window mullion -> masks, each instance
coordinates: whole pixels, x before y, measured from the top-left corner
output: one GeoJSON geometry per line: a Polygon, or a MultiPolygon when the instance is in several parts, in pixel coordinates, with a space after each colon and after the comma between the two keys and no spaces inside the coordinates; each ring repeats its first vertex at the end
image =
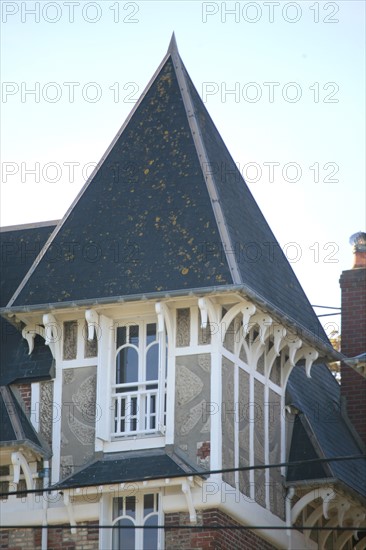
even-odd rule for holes
{"type": "Polygon", "coordinates": [[[165,334],[165,330],[164,330],[158,334],[159,357],[158,374],[158,388],[156,410],[156,426],[160,431],[164,431],[164,412],[165,390],[165,369],[166,357],[165,334]]]}
{"type": "Polygon", "coordinates": [[[143,432],[146,428],[145,424],[146,412],[145,402],[146,398],[146,330],[146,323],[142,321],[139,325],[139,361],[138,376],[139,384],[138,388],[139,392],[138,401],[138,416],[139,420],[138,425],[138,430],[143,432]]]}

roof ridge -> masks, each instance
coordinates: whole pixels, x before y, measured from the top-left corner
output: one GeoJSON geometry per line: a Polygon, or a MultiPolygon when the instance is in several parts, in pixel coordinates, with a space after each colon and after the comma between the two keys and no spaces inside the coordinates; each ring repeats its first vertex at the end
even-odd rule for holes
{"type": "Polygon", "coordinates": [[[178,51],[175,39],[174,32],[173,34],[171,44],[168,51],[170,51],[176,76],[180,89],[189,124],[190,130],[206,185],[212,208],[221,240],[224,246],[224,253],[232,278],[234,284],[242,284],[242,279],[235,254],[229,253],[234,249],[225,218],[221,206],[218,193],[214,179],[210,171],[207,169],[210,164],[208,155],[202,137],[200,126],[197,119],[196,113],[183,67],[185,68],[178,51]]]}

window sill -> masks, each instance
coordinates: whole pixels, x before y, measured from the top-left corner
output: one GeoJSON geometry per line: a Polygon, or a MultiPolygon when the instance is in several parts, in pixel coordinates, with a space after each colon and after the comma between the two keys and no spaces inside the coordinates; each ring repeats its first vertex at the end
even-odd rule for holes
{"type": "Polygon", "coordinates": [[[158,434],[140,434],[132,436],[127,436],[116,438],[109,442],[104,442],[103,447],[103,452],[115,452],[131,450],[136,450],[156,448],[163,447],[165,446],[165,436],[160,433],[158,434]]]}

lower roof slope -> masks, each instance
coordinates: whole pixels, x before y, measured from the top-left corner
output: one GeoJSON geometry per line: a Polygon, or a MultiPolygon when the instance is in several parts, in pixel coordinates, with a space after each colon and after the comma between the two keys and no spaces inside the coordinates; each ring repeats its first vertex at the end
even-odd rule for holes
{"type": "MultiPolygon", "coordinates": [[[[50,221],[37,224],[23,225],[0,229],[0,243],[2,254],[1,268],[0,305],[5,306],[40,252],[58,222],[50,221]]],[[[22,382],[48,379],[52,377],[53,359],[49,347],[44,344],[44,339],[39,336],[35,336],[34,349],[30,356],[27,342],[23,339],[20,326],[14,326],[8,320],[0,317],[0,385],[7,385],[16,382],[22,382]]]]}
{"type": "MultiPolygon", "coordinates": [[[[305,369],[298,367],[294,368],[289,378],[287,387],[288,395],[288,403],[296,407],[304,417],[294,425],[293,443],[296,439],[300,446],[293,445],[291,460],[299,460],[313,458],[332,458],[348,456],[359,456],[363,453],[350,428],[349,422],[344,419],[341,403],[340,386],[325,364],[313,365],[310,379],[306,377],[305,369]]],[[[292,481],[321,478],[322,472],[326,473],[326,477],[332,477],[336,478],[366,498],[366,457],[357,460],[329,462],[321,467],[319,466],[290,468],[288,472],[288,481],[292,481]]]]}
{"type": "Polygon", "coordinates": [[[162,449],[156,449],[152,450],[130,451],[119,453],[109,453],[87,465],[61,482],[53,487],[58,489],[65,488],[75,488],[107,484],[126,482],[134,482],[152,479],[160,479],[183,476],[195,474],[194,470],[183,464],[181,460],[176,461],[162,449]]]}
{"type": "Polygon", "coordinates": [[[33,450],[45,456],[50,457],[50,452],[44,446],[34,429],[31,423],[11,389],[2,385],[0,388],[0,416],[1,420],[0,429],[0,447],[9,446],[14,447],[26,445],[33,450]]]}

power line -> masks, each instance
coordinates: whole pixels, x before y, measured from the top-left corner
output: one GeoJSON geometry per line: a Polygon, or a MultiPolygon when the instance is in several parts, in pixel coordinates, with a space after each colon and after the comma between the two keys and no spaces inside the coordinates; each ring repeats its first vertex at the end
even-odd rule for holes
{"type": "MultiPolygon", "coordinates": [[[[343,532],[346,531],[358,531],[358,533],[366,532],[366,528],[353,526],[348,527],[314,526],[272,526],[244,525],[192,525],[187,525],[128,525],[123,525],[123,529],[155,529],[172,530],[176,529],[217,530],[293,530],[336,531],[343,532]]],[[[2,525],[0,529],[41,529],[47,527],[47,529],[64,529],[69,530],[70,528],[81,529],[99,529],[97,530],[122,528],[116,524],[115,525],[83,524],[78,524],[70,526],[70,524],[54,524],[46,526],[40,525],[2,525]]]]}
{"type": "Polygon", "coordinates": [[[13,491],[9,492],[0,492],[0,497],[16,495],[25,496],[29,494],[34,494],[58,492],[62,492],[63,490],[92,487],[101,487],[107,485],[112,485],[122,483],[136,483],[141,481],[145,481],[169,478],[170,479],[185,477],[197,476],[206,477],[213,474],[228,473],[244,471],[268,469],[274,468],[303,466],[303,465],[333,462],[357,460],[366,460],[366,455],[352,455],[348,456],[327,458],[317,458],[291,462],[285,462],[270,464],[262,464],[250,466],[245,466],[213,470],[209,470],[186,472],[175,474],[167,475],[162,478],[162,476],[153,476],[136,479],[100,482],[95,484],[75,484],[67,486],[54,485],[50,487],[37,489],[13,491]]]}
{"type": "Polygon", "coordinates": [[[316,305],[312,305],[313,308],[317,308],[330,309],[341,310],[341,307],[334,307],[328,306],[316,305]]]}

